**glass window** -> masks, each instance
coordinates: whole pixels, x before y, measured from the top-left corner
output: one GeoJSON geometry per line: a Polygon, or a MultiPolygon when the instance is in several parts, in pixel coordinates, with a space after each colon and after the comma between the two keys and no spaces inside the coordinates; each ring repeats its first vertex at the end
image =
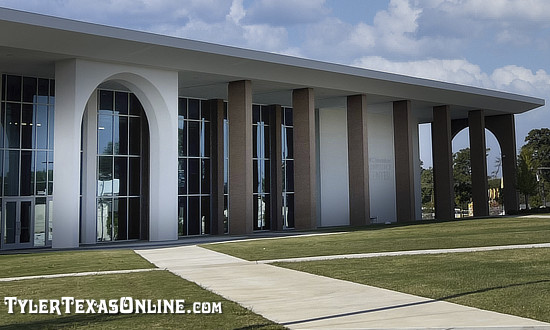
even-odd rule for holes
{"type": "Polygon", "coordinates": [[[33,155],[32,151],[21,151],[21,159],[20,168],[21,166],[20,175],[21,173],[20,182],[20,196],[31,196],[34,192],[34,164],[33,155]]]}
{"type": "Polygon", "coordinates": [[[128,240],[128,230],[127,223],[128,225],[127,212],[127,198],[118,198],[113,200],[113,210],[114,232],[114,237],[118,240],[128,240]]]}
{"type": "MultiPolygon", "coordinates": [[[[38,80],[37,78],[38,84],[38,94],[37,99],[35,102],[43,104],[48,104],[46,103],[54,104],[53,100],[48,99],[48,95],[50,91],[50,80],[46,79],[39,78],[38,80]]],[[[52,96],[54,95],[53,91],[52,93],[51,92],[52,96]]],[[[53,86],[53,80],[52,82],[51,86],[52,84],[53,86]]]]}
{"type": "Polygon", "coordinates": [[[113,180],[113,157],[105,156],[100,156],[98,162],[98,193],[97,191],[98,196],[110,196],[113,192],[113,188],[112,184],[113,180]]]}
{"type": "Polygon", "coordinates": [[[46,242],[46,198],[35,198],[34,221],[34,246],[45,246],[46,242]]]}
{"type": "Polygon", "coordinates": [[[200,109],[200,101],[197,99],[189,99],[188,102],[188,118],[191,119],[196,119],[196,120],[200,119],[199,113],[200,109]]]}
{"type": "MultiPolygon", "coordinates": [[[[34,107],[35,111],[34,126],[34,133],[36,137],[36,143],[35,145],[37,149],[47,149],[48,145],[48,140],[47,142],[48,134],[48,107],[45,105],[38,105],[34,107]]],[[[34,136],[33,139],[34,142],[34,136]]]]}
{"type": "Polygon", "coordinates": [[[200,141],[199,122],[195,121],[189,121],[188,124],[188,132],[189,156],[198,157],[199,155],[200,141]]]}
{"type": "Polygon", "coordinates": [[[130,93],[129,96],[129,113],[130,115],[141,116],[144,111],[144,110],[141,104],[138,99],[135,95],[130,93]]]}
{"type": "Polygon", "coordinates": [[[112,236],[112,228],[113,224],[112,221],[112,199],[99,198],[97,205],[97,222],[96,226],[97,232],[97,241],[110,241],[112,236]]]}
{"type": "Polygon", "coordinates": [[[188,199],[188,235],[199,235],[200,233],[199,223],[200,223],[200,196],[189,196],[188,199]]]}
{"type": "Polygon", "coordinates": [[[112,91],[103,90],[99,91],[99,101],[100,99],[99,106],[99,114],[112,114],[114,102],[114,92],[112,91]]]}
{"type": "Polygon", "coordinates": [[[36,188],[35,195],[41,195],[45,196],[47,193],[46,189],[47,187],[47,152],[43,151],[37,151],[36,154],[36,188]]]}
{"type": "Polygon", "coordinates": [[[21,149],[32,149],[35,144],[33,140],[34,135],[33,114],[33,104],[22,104],[21,131],[21,149]]]}
{"type": "Polygon", "coordinates": [[[128,178],[129,182],[129,196],[139,196],[141,189],[141,173],[140,158],[131,157],[129,160],[129,174],[128,178]]]}
{"type": "Polygon", "coordinates": [[[187,197],[179,197],[178,200],[178,234],[179,236],[183,236],[187,235],[187,197]]]}
{"type": "Polygon", "coordinates": [[[134,117],[129,117],[129,143],[130,141],[129,150],[129,155],[141,155],[141,133],[140,118],[134,117]]]}
{"type": "Polygon", "coordinates": [[[105,155],[113,155],[113,116],[109,115],[102,115],[100,114],[98,118],[98,154],[105,155]]]}
{"type": "Polygon", "coordinates": [[[23,102],[27,102],[30,103],[37,102],[35,98],[37,94],[37,80],[36,78],[28,77],[24,77],[23,80],[23,102]]]}
{"type": "Polygon", "coordinates": [[[9,75],[7,76],[6,87],[6,100],[8,101],[21,102],[22,86],[22,77],[18,76],[9,75]]]}
{"type": "Polygon", "coordinates": [[[140,239],[141,221],[141,198],[137,197],[133,198],[128,198],[129,207],[128,218],[128,239],[140,239]]]}
{"type": "Polygon", "coordinates": [[[115,195],[126,196],[128,195],[127,182],[128,174],[127,170],[128,166],[128,158],[124,157],[114,157],[114,170],[113,193],[115,195]]]}
{"type": "Polygon", "coordinates": [[[128,93],[122,92],[115,92],[115,108],[114,106],[115,113],[124,115],[128,114],[128,93]]]}
{"type": "Polygon", "coordinates": [[[19,194],[18,187],[19,189],[19,168],[20,170],[19,162],[20,152],[17,150],[11,150],[9,151],[5,151],[4,168],[4,196],[18,196],[19,194]]]}
{"type": "Polygon", "coordinates": [[[12,148],[20,148],[20,128],[21,104],[17,103],[6,103],[6,127],[7,147],[12,148]]]}

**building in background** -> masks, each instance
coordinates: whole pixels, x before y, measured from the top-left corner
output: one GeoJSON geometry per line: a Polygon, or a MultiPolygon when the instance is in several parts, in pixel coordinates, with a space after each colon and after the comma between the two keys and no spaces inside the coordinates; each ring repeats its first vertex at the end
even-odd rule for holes
{"type": "Polygon", "coordinates": [[[454,219],[451,159],[451,138],[463,128],[470,127],[474,213],[477,217],[488,213],[484,128],[491,130],[499,141],[503,157],[504,203],[506,210],[517,210],[518,200],[514,184],[516,155],[514,115],[545,105],[541,99],[327,63],[92,24],[0,8],[1,132],[0,136],[1,206],[0,249],[47,247],[65,248],[100,242],[135,240],[165,241],[188,235],[223,234],[244,234],[265,230],[304,229],[341,225],[363,225],[375,222],[403,222],[421,219],[418,124],[432,122],[436,218],[454,219]]]}

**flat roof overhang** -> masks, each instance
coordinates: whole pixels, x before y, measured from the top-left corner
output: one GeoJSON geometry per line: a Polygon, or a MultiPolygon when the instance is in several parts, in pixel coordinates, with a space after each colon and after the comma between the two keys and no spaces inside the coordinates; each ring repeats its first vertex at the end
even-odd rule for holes
{"type": "Polygon", "coordinates": [[[345,97],[354,94],[366,94],[368,103],[373,104],[407,99],[412,101],[413,107],[422,121],[430,121],[432,106],[450,104],[453,118],[466,118],[468,110],[485,109],[488,115],[521,113],[544,105],[545,101],[539,98],[370,70],[270,53],[250,50],[88,23],[8,9],[0,8],[0,70],[9,73],[41,75],[54,78],[55,62],[67,59],[82,59],[160,68],[179,72],[179,95],[208,98],[227,98],[227,82],[246,79],[253,82],[254,102],[267,104],[276,103],[291,105],[291,93],[292,89],[309,87],[315,89],[316,105],[320,107],[345,107],[345,97]]]}

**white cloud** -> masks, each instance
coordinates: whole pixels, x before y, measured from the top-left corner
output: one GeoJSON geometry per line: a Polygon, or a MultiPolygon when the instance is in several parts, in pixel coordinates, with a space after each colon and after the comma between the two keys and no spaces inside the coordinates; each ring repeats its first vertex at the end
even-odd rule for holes
{"type": "Polygon", "coordinates": [[[416,77],[467,85],[488,88],[495,87],[490,78],[479,66],[462,59],[453,59],[449,60],[441,59],[433,59],[413,61],[393,61],[377,56],[369,56],[356,60],[353,65],[364,68],[369,69],[412,76],[416,77]]]}
{"type": "Polygon", "coordinates": [[[286,26],[296,24],[303,24],[317,22],[322,20],[330,13],[329,9],[325,7],[325,0],[259,0],[253,2],[247,11],[245,23],[250,24],[267,24],[275,26],[286,26]]]}

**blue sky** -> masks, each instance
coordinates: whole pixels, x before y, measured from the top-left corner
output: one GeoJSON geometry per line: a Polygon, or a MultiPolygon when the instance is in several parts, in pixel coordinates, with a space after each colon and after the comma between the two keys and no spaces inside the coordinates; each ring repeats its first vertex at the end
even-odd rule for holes
{"type": "MultiPolygon", "coordinates": [[[[72,0],[0,0],[0,6],[39,13],[229,45],[290,55],[451,82],[528,95],[546,99],[550,96],[550,1],[544,0],[283,0],[98,0],[91,1],[72,0]]],[[[516,116],[516,132],[519,149],[530,128],[550,127],[550,109],[546,106],[528,113],[516,116]]],[[[421,127],[421,157],[426,165],[431,165],[431,151],[429,145],[429,128],[421,127]]],[[[453,142],[455,151],[467,146],[467,134],[463,131],[453,142]]],[[[492,150],[489,160],[490,165],[499,154],[495,138],[488,136],[488,145],[492,150]]]]}

